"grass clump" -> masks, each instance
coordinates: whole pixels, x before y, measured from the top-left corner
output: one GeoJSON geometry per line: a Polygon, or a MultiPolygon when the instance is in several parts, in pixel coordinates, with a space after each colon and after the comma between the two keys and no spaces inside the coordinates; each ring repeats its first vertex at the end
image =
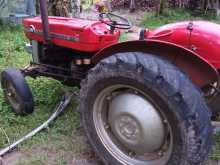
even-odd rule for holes
{"type": "MultiPolygon", "coordinates": [[[[4,133],[6,133],[9,138],[11,143],[28,133],[34,128],[38,126],[48,119],[51,114],[53,109],[59,100],[61,95],[68,89],[59,82],[52,79],[42,77],[37,79],[27,78],[28,83],[32,91],[35,101],[35,109],[34,113],[28,116],[23,117],[17,116],[13,113],[8,105],[5,101],[2,89],[0,89],[0,149],[8,145],[8,140],[4,133]]],[[[18,146],[18,150],[25,150],[30,151],[36,146],[43,146],[49,144],[48,150],[52,149],[56,152],[71,151],[70,147],[68,148],[70,140],[79,127],[79,118],[78,114],[74,111],[77,105],[77,101],[73,99],[72,103],[69,107],[47,130],[40,133],[38,135],[18,146]]],[[[23,28],[19,27],[6,27],[0,28],[0,71],[1,71],[9,67],[22,68],[27,65],[28,65],[31,59],[31,55],[27,53],[24,48],[26,42],[28,42],[23,32],[23,28]]],[[[38,160],[38,158],[33,157],[34,161],[31,157],[31,164],[35,164],[38,160]]],[[[30,164],[29,160],[20,163],[24,164],[30,164]]],[[[39,157],[39,160],[46,161],[40,157],[39,157]]],[[[79,90],[77,89],[71,89],[72,90],[79,90]]]]}
{"type": "Polygon", "coordinates": [[[163,15],[155,16],[157,15],[153,12],[147,13],[146,14],[143,19],[140,25],[144,27],[147,27],[151,29],[161,26],[165,24],[171,23],[179,21],[194,20],[206,20],[215,22],[220,23],[220,19],[218,17],[214,17],[213,15],[206,14],[208,15],[194,15],[188,11],[184,9],[176,9],[172,10],[166,10],[163,15]]]}

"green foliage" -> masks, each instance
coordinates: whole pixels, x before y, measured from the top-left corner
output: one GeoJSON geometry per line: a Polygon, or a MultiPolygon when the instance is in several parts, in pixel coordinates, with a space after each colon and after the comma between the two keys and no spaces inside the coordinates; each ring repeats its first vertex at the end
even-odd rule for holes
{"type": "Polygon", "coordinates": [[[161,26],[165,24],[170,23],[177,21],[185,20],[189,20],[191,19],[191,15],[187,12],[185,10],[179,9],[175,9],[177,10],[165,10],[163,14],[163,15],[156,16],[155,13],[147,13],[143,19],[141,25],[149,28],[155,28],[159,26],[161,26]]]}
{"type": "Polygon", "coordinates": [[[165,0],[159,0],[159,2],[157,3],[159,3],[157,8],[158,8],[156,12],[156,16],[162,15],[164,12],[165,6],[167,1],[165,0]]]}
{"type": "Polygon", "coordinates": [[[212,154],[210,156],[211,159],[214,160],[220,160],[220,144],[219,146],[220,142],[220,135],[215,135],[214,134],[215,144],[213,148],[212,154]]]}
{"type": "Polygon", "coordinates": [[[61,157],[57,160],[55,165],[67,165],[67,162],[66,162],[64,157],[63,156],[61,157]]]}
{"type": "Polygon", "coordinates": [[[204,15],[200,15],[196,16],[192,15],[189,11],[182,9],[178,9],[170,10],[166,9],[162,15],[156,16],[156,14],[154,12],[150,13],[146,13],[146,14],[142,21],[141,26],[147,27],[150,28],[155,28],[162,25],[179,21],[190,20],[205,20],[217,22],[220,22],[220,20],[211,14],[204,15]]]}
{"type": "Polygon", "coordinates": [[[82,0],[81,3],[81,4],[83,8],[83,9],[87,9],[87,8],[91,7],[93,0],[82,0]]]}
{"type": "MultiPolygon", "coordinates": [[[[59,82],[51,79],[45,78],[36,78],[38,79],[27,78],[28,83],[30,86],[34,96],[35,102],[35,112],[31,115],[25,117],[17,116],[13,113],[8,105],[5,101],[2,90],[0,88],[0,149],[8,145],[8,140],[4,133],[6,133],[9,138],[11,143],[13,142],[41,124],[51,115],[53,109],[59,100],[61,95],[68,89],[59,82]]],[[[79,116],[75,111],[77,104],[76,100],[73,100],[71,104],[64,114],[59,117],[47,130],[40,133],[28,141],[24,143],[18,147],[20,149],[31,150],[32,147],[39,144],[44,145],[48,145],[59,153],[64,150],[73,152],[70,146],[74,146],[73,144],[69,145],[70,139],[79,127],[79,116]]],[[[24,46],[26,42],[28,42],[25,36],[21,27],[5,27],[0,29],[0,71],[8,67],[22,68],[27,65],[31,59],[31,55],[25,52],[24,46]]],[[[21,164],[34,164],[39,160],[46,161],[40,157],[34,157],[31,163],[29,161],[21,162],[21,164]]],[[[79,90],[77,89],[69,88],[72,90],[79,90]]]]}
{"type": "Polygon", "coordinates": [[[123,31],[120,36],[120,42],[123,42],[127,40],[127,37],[125,33],[123,31]]]}

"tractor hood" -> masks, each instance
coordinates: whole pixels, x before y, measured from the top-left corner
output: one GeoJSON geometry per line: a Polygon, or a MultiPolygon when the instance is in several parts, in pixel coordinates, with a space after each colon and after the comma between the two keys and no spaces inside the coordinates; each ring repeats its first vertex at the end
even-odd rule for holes
{"type": "Polygon", "coordinates": [[[169,42],[182,46],[195,52],[200,56],[208,61],[217,68],[219,68],[220,70],[220,56],[219,52],[220,48],[220,25],[218,24],[206,21],[186,21],[182,22],[174,23],[166,25],[165,25],[154,30],[150,31],[151,30],[146,30],[145,34],[145,38],[147,39],[151,39],[169,42]]]}
{"type": "Polygon", "coordinates": [[[148,32],[147,38],[165,38],[172,35],[176,32],[190,32],[190,31],[195,35],[199,35],[202,37],[207,36],[208,34],[209,38],[210,38],[214,37],[216,40],[216,36],[218,38],[220,38],[220,25],[218,24],[206,21],[183,21],[185,22],[181,22],[169,24],[162,26],[154,30],[148,32]]]}

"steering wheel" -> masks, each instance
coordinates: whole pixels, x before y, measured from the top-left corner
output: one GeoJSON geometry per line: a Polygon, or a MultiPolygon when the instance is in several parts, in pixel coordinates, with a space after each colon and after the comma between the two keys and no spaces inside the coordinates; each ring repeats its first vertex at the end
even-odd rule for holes
{"type": "Polygon", "coordinates": [[[115,31],[113,30],[118,29],[122,29],[126,30],[131,28],[132,26],[129,20],[125,18],[115,14],[111,13],[100,13],[100,21],[105,24],[111,27],[111,30],[115,31]],[[121,21],[119,22],[117,21],[112,18],[113,17],[117,19],[121,21]],[[109,20],[104,19],[106,18],[109,20]]]}

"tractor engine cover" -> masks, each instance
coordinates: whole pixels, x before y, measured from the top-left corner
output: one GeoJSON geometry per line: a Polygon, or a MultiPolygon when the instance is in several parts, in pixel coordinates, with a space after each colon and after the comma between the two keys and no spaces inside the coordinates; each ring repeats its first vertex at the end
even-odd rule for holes
{"type": "Polygon", "coordinates": [[[219,52],[220,46],[220,25],[218,24],[206,21],[201,21],[197,20],[199,21],[187,21],[168,24],[155,29],[156,30],[149,31],[151,30],[145,30],[145,34],[144,34],[143,38],[169,42],[172,43],[179,45],[196,53],[203,59],[207,61],[209,64],[213,65],[216,69],[220,69],[220,56],[219,52]]]}
{"type": "MultiPolygon", "coordinates": [[[[98,21],[85,20],[81,19],[74,18],[54,17],[50,16],[49,19],[49,32],[50,42],[56,45],[76,50],[86,52],[96,52],[110,45],[118,42],[121,33],[117,30],[111,31],[109,26],[98,21]]],[[[33,18],[27,18],[23,20],[23,25],[25,29],[25,34],[30,40],[34,40],[40,42],[44,41],[41,17],[35,17],[33,18]]]]}

